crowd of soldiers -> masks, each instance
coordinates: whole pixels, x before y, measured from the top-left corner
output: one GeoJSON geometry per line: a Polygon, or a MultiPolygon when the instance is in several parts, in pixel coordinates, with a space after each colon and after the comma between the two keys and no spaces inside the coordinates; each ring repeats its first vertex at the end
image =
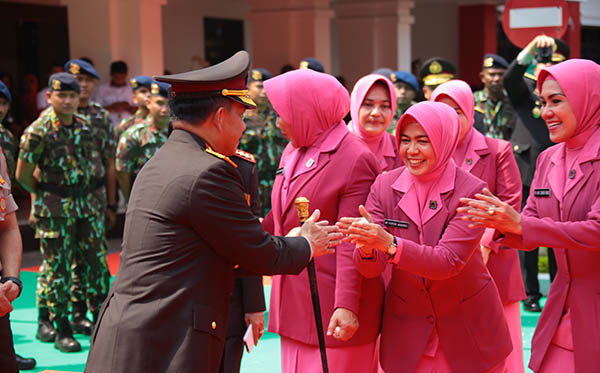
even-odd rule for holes
{"type": "MultiPolygon", "coordinates": [[[[82,59],[73,59],[64,64],[65,72],[50,75],[46,97],[50,105],[24,131],[17,151],[12,133],[0,125],[0,144],[6,157],[10,175],[31,195],[31,223],[40,242],[43,259],[39,272],[36,299],[39,312],[36,338],[45,342],[54,342],[55,347],[64,352],[80,351],[81,347],[73,333],[91,334],[101,306],[109,290],[110,278],[106,259],[107,243],[106,232],[115,224],[119,189],[127,202],[136,177],[144,165],[167,140],[169,133],[169,85],[155,80],[148,76],[138,76],[130,80],[133,102],[138,107],[134,114],[118,123],[113,123],[107,110],[91,99],[99,76],[92,64],[82,59]]],[[[526,201],[537,155],[550,144],[545,136],[524,137],[522,122],[541,121],[539,103],[534,89],[536,72],[542,67],[569,58],[568,46],[556,39],[553,53],[533,61],[515,60],[511,65],[502,57],[490,54],[484,56],[480,75],[483,89],[475,92],[475,128],[487,136],[511,141],[523,181],[523,201],[526,201]]],[[[263,83],[273,75],[264,68],[254,67],[248,75],[248,94],[257,105],[256,110],[247,110],[243,118],[247,128],[240,142],[238,156],[254,166],[257,174],[259,208],[253,211],[263,218],[270,209],[274,178],[279,171],[279,160],[288,141],[276,125],[276,115],[264,92],[263,83]]],[[[428,100],[437,86],[456,77],[456,68],[444,58],[434,57],[422,64],[418,79],[410,72],[384,68],[374,71],[388,78],[394,83],[397,99],[393,122],[387,132],[394,133],[398,119],[419,97],[428,100]]],[[[537,282],[537,253],[524,255],[527,296],[525,309],[539,312],[539,286],[537,282]]],[[[243,313],[246,322],[264,329],[264,301],[256,307],[243,313]]],[[[11,95],[0,81],[0,123],[10,107],[11,95]]],[[[298,66],[324,72],[322,64],[314,58],[305,58],[298,66]]],[[[255,278],[253,284],[256,298],[262,298],[262,283],[255,278]]],[[[535,49],[535,38],[526,49],[535,49]]]]}

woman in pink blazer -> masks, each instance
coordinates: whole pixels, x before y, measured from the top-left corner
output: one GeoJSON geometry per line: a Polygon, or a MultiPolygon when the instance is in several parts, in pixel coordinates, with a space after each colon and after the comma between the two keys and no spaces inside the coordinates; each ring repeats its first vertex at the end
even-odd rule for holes
{"type": "Polygon", "coordinates": [[[478,230],[480,226],[495,228],[500,234],[496,238],[501,244],[525,250],[531,250],[539,246],[555,247],[558,271],[550,289],[547,301],[539,320],[532,342],[532,356],[528,367],[537,372],[598,372],[600,368],[600,122],[600,66],[591,61],[574,59],[544,69],[539,73],[537,83],[542,105],[542,116],[548,127],[551,141],[558,143],[544,151],[538,158],[530,196],[522,214],[487,191],[475,199],[463,199],[470,206],[459,208],[478,230]]]}
{"type": "Polygon", "coordinates": [[[372,186],[365,206],[359,209],[363,218],[343,218],[338,223],[341,232],[349,235],[346,239],[357,245],[353,258],[358,269],[367,278],[378,276],[388,264],[393,266],[392,278],[386,292],[381,334],[380,365],[382,372],[503,372],[505,359],[513,348],[497,289],[479,253],[479,243],[484,229],[470,230],[456,211],[460,196],[473,196],[485,187],[484,182],[455,165],[452,159],[460,134],[460,119],[449,106],[435,102],[422,102],[411,107],[399,120],[396,137],[400,155],[406,166],[380,175],[372,186]]]}
{"type": "Polygon", "coordinates": [[[377,74],[370,74],[360,78],[355,85],[351,94],[351,107],[350,111],[352,120],[348,125],[348,129],[362,140],[375,155],[383,172],[394,169],[402,165],[401,159],[397,155],[394,137],[386,131],[393,119],[396,99],[396,93],[393,83],[384,76],[377,74]]]}
{"type": "MultiPolygon", "coordinates": [[[[432,100],[446,104],[456,111],[461,121],[461,131],[457,148],[453,156],[456,165],[487,183],[490,191],[517,210],[521,210],[522,186],[519,170],[509,142],[503,140],[486,137],[473,128],[474,118],[474,100],[471,88],[466,82],[459,80],[452,80],[438,86],[432,93],[432,100]]],[[[502,247],[493,241],[494,229],[486,229],[480,245],[484,261],[498,288],[511,335],[513,350],[507,359],[506,366],[509,373],[524,373],[520,308],[519,301],[526,297],[517,250],[506,247],[502,247]]]]}
{"type": "MultiPolygon", "coordinates": [[[[278,114],[277,125],[290,142],[283,152],[272,193],[272,209],[263,222],[265,229],[271,232],[287,232],[299,223],[293,200],[302,195],[310,200],[310,210],[320,209],[322,219],[333,222],[348,214],[356,216],[358,206],[365,202],[370,187],[380,170],[374,155],[358,137],[350,133],[342,119],[349,110],[350,102],[347,91],[333,76],[306,69],[292,71],[264,82],[265,93],[278,114]]],[[[369,372],[370,362],[364,356],[373,356],[375,340],[379,331],[384,288],[382,278],[364,279],[356,269],[352,259],[353,245],[345,243],[337,246],[335,255],[315,259],[321,308],[323,319],[330,372],[369,372]]],[[[282,372],[317,372],[321,370],[320,356],[307,274],[305,270],[298,276],[273,276],[268,330],[281,335],[282,372]]]]}

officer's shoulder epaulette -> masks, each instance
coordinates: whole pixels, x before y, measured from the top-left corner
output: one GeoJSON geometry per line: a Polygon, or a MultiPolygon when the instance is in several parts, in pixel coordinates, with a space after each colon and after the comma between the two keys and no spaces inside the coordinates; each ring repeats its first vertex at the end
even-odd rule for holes
{"type": "Polygon", "coordinates": [[[524,77],[528,78],[534,81],[537,81],[537,77],[534,75],[528,72],[525,72],[524,75],[524,77]]]}
{"type": "Polygon", "coordinates": [[[475,106],[474,109],[476,111],[482,113],[480,114],[485,114],[485,110],[477,106],[475,106]]]}
{"type": "Polygon", "coordinates": [[[227,162],[233,166],[235,168],[239,167],[229,158],[229,157],[215,151],[208,147],[207,146],[206,151],[207,153],[212,155],[227,162]]]}
{"type": "Polygon", "coordinates": [[[236,149],[235,156],[236,156],[247,161],[252,163],[256,163],[256,160],[253,154],[246,152],[240,149],[236,149]]]}

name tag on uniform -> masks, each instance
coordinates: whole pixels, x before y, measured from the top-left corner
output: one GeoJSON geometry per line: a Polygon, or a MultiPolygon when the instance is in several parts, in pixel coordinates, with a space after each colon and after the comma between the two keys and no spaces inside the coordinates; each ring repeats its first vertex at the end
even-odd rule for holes
{"type": "Polygon", "coordinates": [[[284,174],[284,169],[283,167],[278,169],[277,168],[275,175],[280,175],[284,174]]]}
{"type": "Polygon", "coordinates": [[[409,225],[409,223],[408,222],[395,220],[389,219],[385,219],[384,221],[384,225],[390,227],[394,227],[399,228],[408,229],[409,225]]]}
{"type": "Polygon", "coordinates": [[[550,189],[535,189],[534,192],[534,196],[539,197],[549,197],[551,196],[551,192],[550,189]]]}

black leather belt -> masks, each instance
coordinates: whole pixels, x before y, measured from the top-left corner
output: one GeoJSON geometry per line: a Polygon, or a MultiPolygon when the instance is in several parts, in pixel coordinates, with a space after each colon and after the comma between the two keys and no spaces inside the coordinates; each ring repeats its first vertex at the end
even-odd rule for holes
{"type": "Polygon", "coordinates": [[[38,189],[49,193],[54,194],[63,198],[72,197],[83,197],[95,191],[106,183],[104,178],[99,178],[95,179],[88,185],[80,187],[74,186],[62,186],[53,184],[43,183],[38,183],[38,189]]]}

